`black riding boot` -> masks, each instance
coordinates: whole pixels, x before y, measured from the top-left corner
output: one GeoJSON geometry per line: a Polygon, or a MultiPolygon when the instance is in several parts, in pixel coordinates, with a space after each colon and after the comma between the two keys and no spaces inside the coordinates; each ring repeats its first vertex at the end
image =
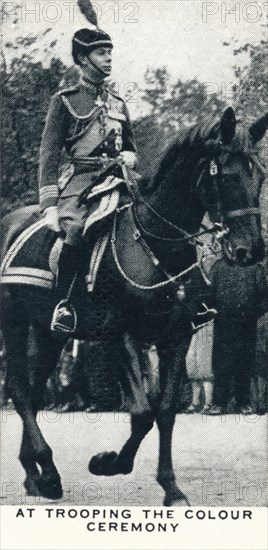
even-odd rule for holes
{"type": "Polygon", "coordinates": [[[77,323],[77,317],[76,312],[71,303],[69,295],[72,285],[74,284],[75,278],[80,267],[81,245],[69,245],[64,242],[59,261],[57,285],[58,289],[58,293],[62,296],[62,300],[58,304],[55,309],[52,317],[51,330],[66,334],[71,334],[75,331],[77,323]]]}

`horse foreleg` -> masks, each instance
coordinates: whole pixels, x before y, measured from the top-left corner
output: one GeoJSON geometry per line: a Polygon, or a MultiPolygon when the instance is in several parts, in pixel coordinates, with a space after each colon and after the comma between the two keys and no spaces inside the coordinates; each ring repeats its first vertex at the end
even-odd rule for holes
{"type": "Polygon", "coordinates": [[[134,464],[135,457],[139,447],[146,434],[151,430],[154,420],[153,416],[146,414],[142,415],[133,415],[131,418],[131,435],[118,455],[115,451],[111,452],[104,452],[94,456],[90,461],[89,466],[89,471],[95,475],[101,475],[110,476],[120,474],[128,474],[132,472],[134,464]]]}
{"type": "Polygon", "coordinates": [[[27,495],[32,496],[39,496],[40,493],[37,487],[38,480],[40,479],[40,474],[35,460],[33,451],[30,439],[26,428],[24,425],[23,430],[22,442],[20,450],[19,459],[26,473],[26,477],[24,481],[24,486],[26,490],[27,495]]]}
{"type": "Polygon", "coordinates": [[[176,412],[176,405],[179,387],[179,376],[181,364],[184,356],[183,354],[184,348],[175,350],[159,352],[160,360],[160,375],[161,397],[156,419],[159,430],[160,437],[159,444],[159,459],[157,480],[165,492],[164,505],[167,506],[177,505],[181,506],[185,505],[189,505],[188,501],[186,497],[177,486],[173,467],[172,456],[172,438],[176,412]]]}
{"type": "Polygon", "coordinates": [[[159,430],[160,437],[159,452],[159,462],[157,480],[164,490],[165,491],[164,506],[180,506],[189,505],[187,498],[182,492],[177,485],[173,468],[172,459],[172,437],[175,418],[175,414],[164,413],[156,419],[159,430]]]}
{"type": "Polygon", "coordinates": [[[125,348],[126,356],[123,366],[126,370],[124,388],[126,392],[126,400],[131,412],[131,435],[118,455],[115,451],[101,453],[93,457],[89,464],[89,471],[96,475],[104,475],[109,476],[119,474],[127,474],[132,471],[136,454],[139,447],[146,434],[151,430],[154,420],[154,415],[145,392],[144,388],[141,365],[142,359],[142,349],[132,336],[125,334],[125,348]]]}

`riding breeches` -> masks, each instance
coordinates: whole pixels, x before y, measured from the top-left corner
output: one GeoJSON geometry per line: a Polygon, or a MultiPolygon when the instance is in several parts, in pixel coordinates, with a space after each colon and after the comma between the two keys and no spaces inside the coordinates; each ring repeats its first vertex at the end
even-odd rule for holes
{"type": "Polygon", "coordinates": [[[79,244],[81,239],[85,223],[88,216],[88,207],[84,204],[78,205],[78,196],[70,196],[72,197],[60,198],[58,204],[60,220],[60,225],[65,233],[65,240],[66,244],[73,246],[79,244]]]}

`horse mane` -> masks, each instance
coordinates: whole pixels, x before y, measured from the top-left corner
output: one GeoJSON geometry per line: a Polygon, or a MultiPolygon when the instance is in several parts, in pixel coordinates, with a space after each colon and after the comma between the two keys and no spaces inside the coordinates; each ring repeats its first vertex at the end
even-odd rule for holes
{"type": "MultiPolygon", "coordinates": [[[[170,173],[171,167],[178,169],[178,167],[184,164],[186,160],[190,159],[193,152],[197,163],[205,157],[209,149],[211,149],[211,153],[219,151],[220,133],[220,120],[213,115],[203,119],[201,124],[193,126],[186,130],[182,130],[172,143],[167,146],[164,151],[154,176],[142,178],[142,183],[141,187],[144,194],[150,194],[154,192],[170,173]]],[[[252,140],[247,127],[239,120],[237,122],[236,133],[232,141],[229,146],[232,150],[242,152],[251,157],[254,152],[252,145],[252,140]]]]}
{"type": "Polygon", "coordinates": [[[150,191],[153,191],[157,189],[160,183],[162,183],[165,178],[170,171],[170,167],[176,165],[176,167],[184,163],[188,156],[195,142],[200,141],[197,139],[201,137],[199,127],[194,126],[189,129],[181,131],[178,137],[166,148],[160,161],[155,175],[153,177],[150,184],[150,191]]]}
{"type": "MultiPolygon", "coordinates": [[[[157,189],[170,171],[170,167],[175,165],[177,168],[187,160],[194,147],[196,156],[200,161],[205,155],[205,143],[207,152],[210,147],[212,152],[218,150],[219,142],[220,122],[212,116],[202,121],[202,124],[194,126],[186,130],[181,131],[173,142],[167,146],[159,163],[156,173],[151,180],[144,178],[145,186],[151,192],[157,189]]],[[[252,142],[248,129],[244,124],[238,121],[235,135],[229,147],[234,151],[242,151],[250,156],[253,153],[252,142]]]]}

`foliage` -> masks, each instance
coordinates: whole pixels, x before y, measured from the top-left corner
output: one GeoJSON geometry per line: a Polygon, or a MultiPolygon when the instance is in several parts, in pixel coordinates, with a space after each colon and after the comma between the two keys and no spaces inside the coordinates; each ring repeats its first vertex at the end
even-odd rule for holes
{"type": "Polygon", "coordinates": [[[2,138],[1,146],[2,154],[2,209],[3,214],[24,204],[36,203],[38,199],[37,189],[39,148],[41,135],[51,95],[56,91],[67,67],[53,54],[57,41],[52,41],[50,36],[51,28],[37,34],[30,33],[26,36],[19,36],[19,20],[15,14],[12,26],[16,31],[16,38],[1,44],[1,60],[2,138]],[[38,60],[42,58],[42,62],[38,60]]]}
{"type": "MultiPolygon", "coordinates": [[[[11,59],[8,68],[4,57],[2,57],[3,78],[2,93],[2,108],[3,162],[2,166],[3,182],[2,192],[4,213],[20,205],[37,202],[38,157],[41,135],[50,99],[59,86],[70,85],[77,81],[77,69],[73,67],[67,69],[60,59],[54,53],[56,42],[51,42],[49,28],[41,35],[32,35],[25,38],[18,36],[14,43],[10,42],[5,44],[11,59]],[[37,43],[39,53],[43,49],[45,64],[36,59],[37,43]]],[[[225,106],[218,95],[209,93],[204,85],[195,78],[190,80],[173,82],[165,67],[159,67],[155,69],[148,68],[144,78],[144,86],[140,93],[140,98],[147,107],[148,114],[135,121],[134,126],[140,160],[140,172],[150,177],[155,170],[163,151],[177,135],[179,131],[195,124],[200,124],[204,118],[217,118],[225,106]]],[[[249,121],[263,113],[268,94],[265,83],[267,51],[267,42],[262,41],[257,47],[248,44],[234,52],[238,61],[245,48],[249,53],[250,65],[245,71],[241,69],[238,62],[235,68],[236,73],[240,80],[240,85],[237,90],[237,103],[240,114],[249,121]]]]}
{"type": "Polygon", "coordinates": [[[20,58],[15,58],[12,63],[10,74],[4,74],[2,96],[3,121],[2,122],[4,139],[2,144],[3,158],[2,171],[3,169],[2,195],[5,200],[6,210],[18,205],[37,201],[37,187],[38,157],[41,134],[51,95],[55,92],[65,70],[64,66],[60,60],[54,58],[48,68],[44,68],[40,62],[34,63],[29,61],[27,55],[20,58]]]}
{"type": "Polygon", "coordinates": [[[247,45],[234,51],[236,55],[246,50],[249,51],[249,57],[250,61],[249,66],[242,71],[238,71],[240,81],[236,96],[238,109],[244,117],[246,117],[248,123],[254,122],[256,118],[264,114],[267,108],[268,100],[267,75],[268,40],[262,40],[259,45],[247,45]]]}
{"type": "Polygon", "coordinates": [[[140,160],[140,170],[150,177],[155,170],[158,162],[163,153],[164,148],[168,147],[171,141],[175,139],[179,132],[196,124],[200,124],[206,118],[214,117],[221,112],[223,108],[223,104],[219,96],[215,94],[208,94],[204,85],[196,79],[184,81],[180,79],[174,84],[170,82],[170,77],[164,67],[156,70],[151,69],[146,72],[145,77],[145,87],[143,93],[142,98],[150,107],[150,114],[137,121],[135,125],[135,130],[140,160]]]}
{"type": "Polygon", "coordinates": [[[169,90],[169,84],[170,76],[165,66],[157,69],[147,68],[144,78],[145,80],[145,87],[141,99],[149,104],[154,114],[161,112],[161,108],[163,103],[167,98],[169,90]]]}
{"type": "MultiPolygon", "coordinates": [[[[268,98],[267,75],[268,41],[263,39],[258,45],[247,44],[233,52],[238,55],[244,51],[249,51],[249,66],[239,73],[240,77],[240,83],[237,91],[237,95],[236,99],[238,112],[243,121],[248,125],[252,124],[255,120],[262,116],[267,112],[268,98]]],[[[266,182],[263,186],[260,200],[262,216],[262,225],[265,243],[268,244],[268,222],[267,218],[268,206],[268,187],[266,182]]],[[[268,137],[266,132],[266,137],[260,142],[259,151],[262,162],[268,169],[268,137]]]]}
{"type": "MultiPolygon", "coordinates": [[[[50,28],[40,36],[18,37],[14,43],[8,42],[5,46],[11,54],[11,63],[7,64],[4,55],[1,59],[2,71],[2,193],[3,214],[21,205],[37,202],[38,158],[41,135],[50,99],[59,86],[71,85],[77,81],[77,70],[73,67],[67,69],[54,52],[56,42],[49,39],[50,28]],[[47,62],[36,61],[37,43],[39,55],[47,62]]],[[[149,113],[134,122],[134,126],[140,161],[140,172],[150,177],[155,170],[163,151],[177,135],[179,131],[197,123],[200,124],[204,118],[217,117],[225,106],[220,97],[215,94],[208,94],[204,85],[196,79],[184,81],[180,79],[174,83],[164,66],[155,69],[149,68],[145,75],[144,85],[140,98],[147,105],[149,113]]],[[[262,41],[257,45],[246,44],[234,51],[236,61],[235,74],[239,81],[236,92],[237,109],[242,119],[248,124],[264,113],[268,102],[268,92],[266,84],[268,41],[262,41]],[[239,54],[249,53],[249,65],[244,69],[240,66],[239,54]]],[[[263,189],[261,204],[263,213],[268,211],[268,194],[266,185],[263,189]]],[[[106,380],[97,382],[96,391],[104,393],[106,380]]],[[[261,151],[264,162],[267,158],[267,141],[262,147],[261,151]]],[[[267,220],[263,215],[263,229],[267,236],[267,220]]]]}

